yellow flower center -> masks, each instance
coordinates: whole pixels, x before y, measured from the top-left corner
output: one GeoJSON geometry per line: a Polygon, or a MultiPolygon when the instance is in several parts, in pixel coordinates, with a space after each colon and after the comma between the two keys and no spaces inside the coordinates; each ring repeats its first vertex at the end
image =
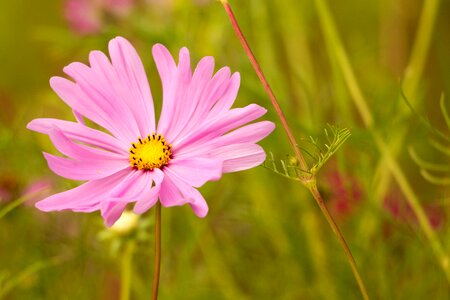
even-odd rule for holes
{"type": "Polygon", "coordinates": [[[155,168],[160,168],[168,164],[171,158],[172,153],[171,150],[172,144],[167,144],[164,138],[161,134],[149,134],[146,139],[138,138],[138,142],[130,144],[133,146],[129,149],[130,155],[130,162],[131,166],[136,168],[140,170],[152,170],[155,168]]]}

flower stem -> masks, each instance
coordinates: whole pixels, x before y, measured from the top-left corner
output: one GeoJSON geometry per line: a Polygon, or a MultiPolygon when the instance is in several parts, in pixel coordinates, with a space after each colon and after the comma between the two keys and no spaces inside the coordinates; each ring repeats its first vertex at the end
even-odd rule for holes
{"type": "MultiPolygon", "coordinates": [[[[299,148],[285,117],[277,100],[258,63],[251,49],[242,32],[231,8],[227,0],[220,0],[225,9],[235,31],[255,71],[271,101],[287,135],[291,146],[300,165],[303,170],[309,170],[308,166],[299,148]]],[[[315,178],[315,174],[302,175],[300,175],[300,180],[310,191],[331,228],[337,237],[340,243],[343,248],[362,295],[364,299],[369,299],[369,297],[363,281],[358,271],[356,263],[346,242],[338,226],[329,212],[316,185],[315,178]]]]}
{"type": "Polygon", "coordinates": [[[23,196],[11,202],[1,210],[0,211],[0,219],[2,218],[17,207],[24,203],[25,202],[29,199],[29,197],[23,196]]]}
{"type": "Polygon", "coordinates": [[[130,299],[130,295],[132,266],[132,261],[135,245],[135,241],[131,240],[126,243],[126,245],[125,250],[122,258],[121,267],[121,289],[120,300],[128,300],[130,299]]]}
{"type": "Polygon", "coordinates": [[[7,205],[1,210],[0,211],[0,220],[10,212],[19,206],[32,198],[33,198],[40,195],[40,194],[45,192],[48,191],[48,188],[45,188],[21,197],[11,202],[7,205]]]}
{"type": "Polygon", "coordinates": [[[317,203],[331,228],[338,239],[347,257],[349,263],[351,267],[353,273],[361,292],[363,299],[369,299],[368,294],[361,277],[358,271],[356,263],[352,254],[337,224],[334,220],[327,208],[324,202],[315,182],[313,182],[309,187],[310,191],[317,203]]]}
{"type": "Polygon", "coordinates": [[[155,245],[154,268],[154,273],[152,293],[152,300],[157,300],[158,296],[159,281],[160,275],[161,250],[161,205],[158,201],[155,206],[155,245]]]}
{"type": "Polygon", "coordinates": [[[224,7],[229,17],[233,27],[254,69],[258,77],[262,83],[265,90],[268,95],[270,100],[278,115],[285,131],[287,135],[292,148],[298,161],[300,165],[303,170],[309,170],[306,162],[297,145],[297,143],[278,102],[255,57],[240,28],[235,17],[231,7],[226,0],[220,0],[224,7]]]}

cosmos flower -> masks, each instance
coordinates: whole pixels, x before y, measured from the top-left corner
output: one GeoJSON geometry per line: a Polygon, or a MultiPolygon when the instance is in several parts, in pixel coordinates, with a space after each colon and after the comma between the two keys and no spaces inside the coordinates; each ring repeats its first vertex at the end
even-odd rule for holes
{"type": "Polygon", "coordinates": [[[99,51],[91,51],[89,58],[90,66],[75,61],[63,69],[74,81],[60,77],[51,78],[50,85],[66,104],[73,109],[77,122],[54,119],[35,119],[27,125],[29,129],[49,135],[53,144],[65,157],[44,153],[50,169],[57,174],[68,179],[88,181],[78,187],[49,197],[37,203],[37,208],[44,211],[70,210],[80,212],[91,212],[100,210],[107,226],[111,226],[121,215],[129,203],[134,203],[134,213],[143,214],[159,200],[163,207],[168,207],[189,204],[197,216],[204,217],[208,211],[207,204],[197,188],[209,181],[218,180],[222,174],[253,168],[265,160],[265,151],[256,143],[268,135],[274,128],[274,123],[263,121],[244,126],[265,114],[266,110],[256,104],[230,109],[237,95],[240,83],[240,73],[231,74],[227,66],[214,73],[214,58],[203,57],[192,74],[188,49],[182,48],[179,53],[178,66],[164,45],[156,44],[153,48],[153,56],[162,82],[163,100],[160,117],[156,127],[152,95],[143,65],[136,51],[126,39],[118,37],[109,42],[110,61],[106,55],[99,51]],[[100,129],[89,128],[85,123],[85,118],[97,124],[100,129]]]}

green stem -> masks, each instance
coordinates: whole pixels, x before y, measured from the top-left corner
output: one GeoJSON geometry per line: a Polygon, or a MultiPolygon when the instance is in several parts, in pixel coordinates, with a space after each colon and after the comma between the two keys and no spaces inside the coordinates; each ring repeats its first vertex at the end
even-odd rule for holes
{"type": "Polygon", "coordinates": [[[129,240],[126,244],[124,253],[123,254],[121,264],[121,289],[120,300],[130,300],[131,288],[132,265],[132,261],[135,245],[135,240],[129,240]]]}
{"type": "Polygon", "coordinates": [[[35,192],[21,197],[11,202],[7,205],[1,210],[0,211],[0,219],[7,215],[7,214],[13,210],[17,207],[24,203],[30,199],[37,196],[42,193],[43,193],[49,189],[45,188],[35,192]]]}
{"type": "Polygon", "coordinates": [[[319,17],[328,47],[335,49],[336,58],[343,74],[344,78],[353,100],[366,126],[370,131],[374,139],[376,146],[386,162],[386,166],[389,171],[394,177],[401,190],[409,204],[412,208],[426,237],[430,243],[431,247],[450,283],[450,276],[449,259],[441,244],[434,233],[423,209],[404,173],[391,151],[388,144],[384,140],[379,133],[372,130],[373,123],[373,117],[366,100],[360,88],[347,55],[338,34],[332,17],[325,0],[316,0],[315,2],[319,17]]]}
{"type": "MultiPolygon", "coordinates": [[[[291,146],[300,165],[303,170],[309,170],[308,166],[300,150],[297,146],[297,143],[277,100],[258,63],[250,47],[243,34],[231,8],[227,0],[220,0],[224,7],[235,31],[255,71],[271,101],[287,135],[291,146]]],[[[340,243],[343,248],[362,295],[364,299],[369,299],[365,286],[358,271],[356,263],[346,242],[338,226],[329,212],[316,186],[315,179],[315,175],[313,174],[307,176],[303,175],[300,178],[301,183],[307,187],[316,201],[328,223],[337,237],[340,243]]]]}
{"type": "Polygon", "coordinates": [[[418,27],[417,35],[416,35],[411,54],[410,60],[404,74],[403,83],[403,91],[408,98],[415,94],[420,79],[422,75],[431,41],[434,25],[438,11],[440,0],[426,0],[424,3],[418,27]]]}
{"type": "Polygon", "coordinates": [[[11,202],[0,211],[0,219],[4,217],[6,215],[11,211],[20,205],[28,200],[28,197],[21,197],[11,202]]]}
{"type": "Polygon", "coordinates": [[[154,273],[152,293],[152,300],[157,300],[158,298],[159,281],[160,275],[161,252],[161,205],[158,201],[155,206],[155,244],[154,267],[154,273]]]}
{"type": "MultiPolygon", "coordinates": [[[[414,42],[409,62],[405,70],[402,86],[402,91],[414,107],[420,99],[415,96],[419,82],[422,75],[431,41],[434,25],[438,11],[440,0],[426,0],[424,3],[418,26],[417,33],[414,42]]],[[[375,190],[376,199],[383,200],[387,192],[391,178],[391,174],[386,169],[386,159],[382,158],[377,164],[376,173],[379,179],[375,190]]],[[[392,142],[389,145],[392,154],[397,157],[404,144],[405,137],[407,132],[407,128],[398,129],[396,136],[392,138],[392,142]]],[[[411,114],[411,110],[406,108],[399,111],[397,119],[401,120],[407,117],[411,114]]],[[[402,96],[398,101],[403,102],[402,96]]]]}

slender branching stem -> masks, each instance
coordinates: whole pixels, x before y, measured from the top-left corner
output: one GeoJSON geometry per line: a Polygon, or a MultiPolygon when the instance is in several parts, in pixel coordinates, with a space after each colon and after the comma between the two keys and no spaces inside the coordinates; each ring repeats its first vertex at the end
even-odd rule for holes
{"type": "Polygon", "coordinates": [[[152,300],[157,300],[158,296],[159,281],[160,275],[161,252],[161,205],[158,201],[155,206],[155,243],[154,267],[152,295],[152,300]]]}
{"type": "Polygon", "coordinates": [[[135,245],[135,240],[129,240],[126,244],[121,263],[121,287],[120,300],[130,300],[131,286],[132,263],[132,261],[135,245]]]}
{"type": "MultiPolygon", "coordinates": [[[[302,169],[307,171],[309,168],[300,150],[297,145],[297,143],[277,100],[258,63],[255,56],[252,51],[241,30],[232,9],[227,0],[220,0],[226,11],[234,29],[248,57],[270,100],[279,118],[288,137],[291,146],[302,169]]],[[[344,250],[362,295],[364,299],[369,299],[369,297],[363,281],[358,271],[356,263],[346,242],[338,226],[329,212],[317,188],[315,180],[315,174],[308,174],[306,175],[300,175],[300,180],[310,191],[321,210],[328,223],[335,234],[344,250]]]]}

